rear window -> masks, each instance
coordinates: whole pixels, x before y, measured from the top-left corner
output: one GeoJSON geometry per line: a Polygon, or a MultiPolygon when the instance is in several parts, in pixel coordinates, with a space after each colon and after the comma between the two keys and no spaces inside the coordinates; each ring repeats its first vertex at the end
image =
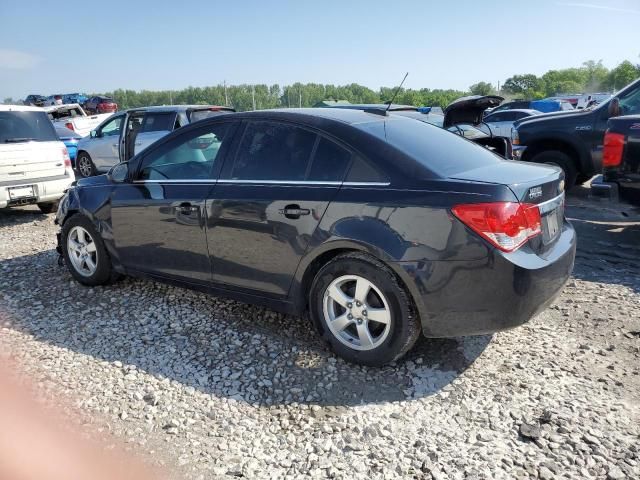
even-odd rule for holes
{"type": "Polygon", "coordinates": [[[59,140],[49,118],[45,112],[27,111],[4,111],[0,113],[0,143],[14,143],[30,141],[38,141],[42,142],[59,140]]]}
{"type": "Polygon", "coordinates": [[[384,128],[379,128],[380,122],[371,122],[372,129],[365,125],[361,127],[384,140],[394,147],[408,155],[438,175],[448,177],[461,172],[501,162],[501,158],[486,149],[469,141],[463,140],[457,135],[429,124],[408,119],[390,117],[384,123],[384,128]]]}
{"type": "Polygon", "coordinates": [[[160,113],[149,113],[145,114],[140,131],[143,132],[166,131],[172,131],[174,126],[176,116],[175,112],[164,112],[160,113]]]}
{"type": "Polygon", "coordinates": [[[70,117],[83,116],[82,112],[79,107],[73,107],[69,108],[61,108],[48,112],[49,117],[54,120],[66,118],[70,117]]]}

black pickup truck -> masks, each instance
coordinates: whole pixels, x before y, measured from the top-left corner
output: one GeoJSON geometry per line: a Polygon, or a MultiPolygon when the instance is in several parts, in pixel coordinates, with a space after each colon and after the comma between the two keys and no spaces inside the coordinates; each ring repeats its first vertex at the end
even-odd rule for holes
{"type": "Polygon", "coordinates": [[[569,189],[577,182],[581,183],[602,172],[602,153],[604,136],[609,118],[640,113],[640,78],[621,90],[611,99],[596,106],[585,109],[552,113],[529,117],[515,122],[512,132],[512,140],[515,157],[525,161],[553,164],[561,167],[565,173],[565,188],[569,189]]]}
{"type": "Polygon", "coordinates": [[[618,197],[636,205],[640,205],[640,115],[629,115],[612,118],[608,121],[608,128],[604,137],[604,145],[602,159],[603,175],[596,178],[591,184],[593,193],[600,196],[618,197]]]}

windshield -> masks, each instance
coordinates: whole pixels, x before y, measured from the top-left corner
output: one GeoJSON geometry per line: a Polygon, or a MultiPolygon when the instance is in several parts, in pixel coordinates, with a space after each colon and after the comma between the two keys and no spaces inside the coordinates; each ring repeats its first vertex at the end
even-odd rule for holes
{"type": "Polygon", "coordinates": [[[0,143],[13,143],[31,141],[47,142],[48,141],[58,141],[58,138],[51,122],[46,113],[41,111],[2,111],[0,114],[0,143]]]}

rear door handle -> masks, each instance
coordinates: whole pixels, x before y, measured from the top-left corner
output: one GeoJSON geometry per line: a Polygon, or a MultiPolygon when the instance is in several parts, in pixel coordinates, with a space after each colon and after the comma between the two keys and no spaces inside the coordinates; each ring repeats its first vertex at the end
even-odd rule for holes
{"type": "Polygon", "coordinates": [[[292,219],[296,219],[303,215],[308,215],[311,213],[310,209],[299,208],[301,206],[294,204],[288,205],[284,208],[279,210],[279,214],[283,215],[287,218],[292,219]]]}

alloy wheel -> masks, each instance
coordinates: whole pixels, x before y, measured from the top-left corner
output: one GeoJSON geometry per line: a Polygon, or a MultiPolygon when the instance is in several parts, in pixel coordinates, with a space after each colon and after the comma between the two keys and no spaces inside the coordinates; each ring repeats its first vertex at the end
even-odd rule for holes
{"type": "Polygon", "coordinates": [[[378,287],[368,280],[358,275],[346,275],[334,279],[325,290],[323,301],[323,311],[326,323],[334,336],[343,344],[355,350],[363,351],[375,349],[383,343],[388,336],[391,326],[391,313],[388,302],[378,287]]]}
{"type": "Polygon", "coordinates": [[[82,155],[78,160],[78,169],[80,173],[83,177],[87,177],[91,176],[92,172],[92,168],[91,161],[89,158],[84,155],[82,155]]]}
{"type": "Polygon", "coordinates": [[[73,265],[74,269],[81,275],[88,277],[92,276],[96,272],[98,261],[96,247],[94,240],[88,231],[80,226],[75,226],[69,232],[67,239],[67,246],[68,256],[73,265]]]}

